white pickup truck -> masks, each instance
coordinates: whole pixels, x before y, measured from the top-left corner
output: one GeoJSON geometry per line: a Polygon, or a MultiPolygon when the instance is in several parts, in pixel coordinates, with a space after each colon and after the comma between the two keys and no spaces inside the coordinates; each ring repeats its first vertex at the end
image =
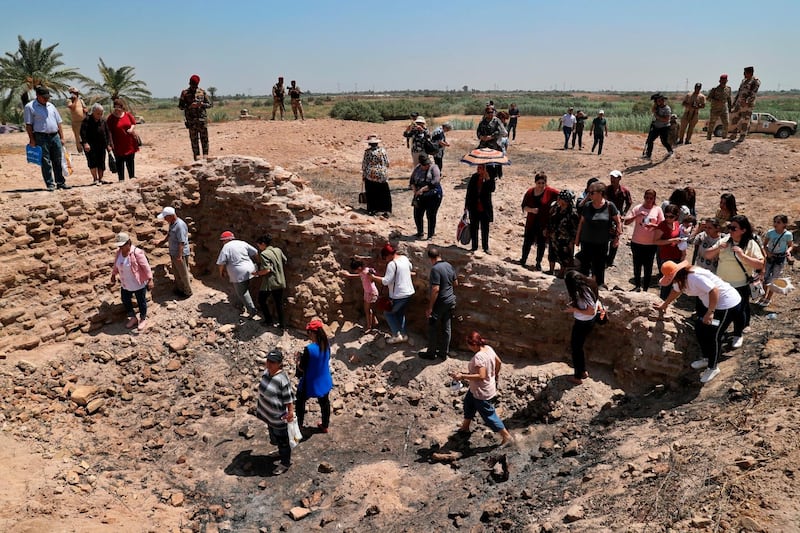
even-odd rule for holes
{"type": "MultiPolygon", "coordinates": [[[[777,138],[785,139],[797,132],[797,122],[779,120],[769,113],[758,113],[754,112],[751,116],[751,120],[749,133],[760,133],[773,135],[777,138]]],[[[714,126],[713,133],[715,137],[721,137],[723,130],[722,122],[718,121],[714,126]]],[[[735,124],[729,124],[729,135],[738,133],[735,124]]],[[[702,130],[707,131],[707,126],[702,130]]]]}

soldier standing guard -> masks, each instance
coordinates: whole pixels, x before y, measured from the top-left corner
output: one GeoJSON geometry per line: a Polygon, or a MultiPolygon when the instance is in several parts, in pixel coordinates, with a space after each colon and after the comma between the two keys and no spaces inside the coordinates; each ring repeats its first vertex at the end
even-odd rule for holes
{"type": "Polygon", "coordinates": [[[200,80],[199,76],[195,74],[190,77],[189,82],[189,88],[183,90],[179,99],[178,107],[184,111],[185,117],[185,125],[189,132],[192,150],[195,162],[200,156],[200,144],[202,144],[203,154],[207,159],[209,152],[209,143],[207,125],[207,114],[206,110],[214,105],[209,100],[205,91],[198,86],[200,80]]]}
{"type": "MultiPolygon", "coordinates": [[[[760,87],[760,80],[754,77],[754,67],[750,66],[744,68],[744,76],[732,106],[733,116],[732,122],[737,124],[737,127],[739,136],[737,142],[742,142],[745,138],[748,132],[755,100],[758,91],[760,87]]],[[[736,135],[731,135],[730,140],[734,139],[736,135]]]]}
{"type": "Polygon", "coordinates": [[[272,87],[273,105],[272,116],[271,120],[275,120],[276,111],[280,109],[280,118],[283,119],[285,109],[284,102],[285,95],[284,82],[284,77],[279,77],[277,83],[272,87]]]}
{"type": "Polygon", "coordinates": [[[686,94],[682,102],[684,112],[680,124],[680,129],[678,135],[677,144],[691,144],[691,138],[699,118],[699,110],[705,107],[705,102],[706,98],[701,92],[702,84],[698,82],[694,87],[694,92],[686,94]]]}
{"type": "Polygon", "coordinates": [[[299,112],[302,121],[304,121],[303,109],[301,100],[301,96],[302,92],[298,86],[296,86],[296,81],[292,79],[291,84],[288,93],[290,97],[291,105],[292,110],[294,115],[294,119],[297,120],[299,112]]]}
{"type": "Polygon", "coordinates": [[[723,129],[722,138],[726,137],[728,133],[729,117],[729,111],[732,107],[731,96],[731,88],[727,86],[728,74],[720,74],[719,85],[710,90],[707,98],[710,102],[710,115],[707,130],[707,139],[710,140],[716,125],[717,120],[721,120],[723,129]]]}

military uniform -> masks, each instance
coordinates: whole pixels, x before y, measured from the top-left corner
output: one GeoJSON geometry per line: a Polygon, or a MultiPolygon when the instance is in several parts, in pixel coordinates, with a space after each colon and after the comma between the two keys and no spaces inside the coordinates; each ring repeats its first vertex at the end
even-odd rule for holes
{"type": "Polygon", "coordinates": [[[723,130],[722,137],[727,136],[729,121],[729,111],[732,107],[731,96],[731,89],[729,86],[720,84],[709,91],[708,98],[710,102],[710,115],[707,130],[707,140],[711,139],[717,120],[722,121],[723,130]]]}
{"type": "Polygon", "coordinates": [[[301,96],[302,92],[299,87],[293,84],[289,87],[288,92],[290,98],[292,111],[294,115],[294,119],[297,120],[299,112],[301,120],[304,120],[303,108],[302,107],[301,96]]]}
{"type": "Polygon", "coordinates": [[[284,101],[285,95],[285,91],[282,79],[272,87],[272,91],[273,101],[272,120],[275,120],[276,111],[280,110],[280,117],[282,121],[285,110],[284,101]]]}
{"type": "Polygon", "coordinates": [[[185,125],[189,131],[190,140],[194,159],[197,160],[200,156],[200,146],[202,145],[203,154],[207,157],[209,153],[209,143],[207,125],[207,109],[213,105],[208,98],[207,94],[201,87],[189,85],[191,86],[183,90],[180,96],[178,107],[184,111],[185,119],[185,125]]]}
{"type": "Polygon", "coordinates": [[[732,107],[733,115],[732,122],[736,123],[739,135],[739,140],[744,140],[748,132],[755,100],[758,91],[760,87],[760,80],[753,76],[752,77],[743,79],[741,83],[732,107]]]}
{"type": "Polygon", "coordinates": [[[685,142],[689,144],[696,125],[699,118],[699,110],[705,107],[706,97],[699,91],[686,94],[682,102],[684,109],[680,124],[680,129],[678,135],[678,142],[685,142]]]}

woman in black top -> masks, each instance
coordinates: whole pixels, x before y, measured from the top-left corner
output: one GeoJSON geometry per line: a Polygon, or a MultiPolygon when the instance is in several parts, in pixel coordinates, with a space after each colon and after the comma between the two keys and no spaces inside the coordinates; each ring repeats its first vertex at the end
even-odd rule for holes
{"type": "Polygon", "coordinates": [[[99,103],[95,103],[92,107],[90,113],[86,116],[82,122],[80,130],[80,141],[95,185],[99,185],[103,183],[102,179],[106,166],[105,162],[106,158],[106,152],[110,152],[113,147],[111,136],[105,119],[103,107],[99,103]]]}
{"type": "Polygon", "coordinates": [[[493,214],[492,195],[495,190],[496,184],[495,177],[488,172],[486,165],[478,165],[476,173],[472,175],[468,183],[465,201],[465,210],[469,213],[472,251],[477,251],[478,245],[478,235],[479,227],[483,251],[489,255],[489,225],[493,220],[493,214]]]}

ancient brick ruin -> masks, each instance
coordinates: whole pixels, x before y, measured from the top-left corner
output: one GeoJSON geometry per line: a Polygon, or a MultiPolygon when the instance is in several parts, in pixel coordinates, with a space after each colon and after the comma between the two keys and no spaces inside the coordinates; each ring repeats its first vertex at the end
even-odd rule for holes
{"type": "MultiPolygon", "coordinates": [[[[169,258],[165,247],[154,248],[151,241],[164,235],[162,224],[154,217],[164,205],[173,205],[189,225],[194,255],[193,273],[199,282],[216,273],[215,261],[219,248],[219,232],[229,229],[252,244],[262,233],[270,233],[291,260],[287,266],[288,321],[295,327],[302,326],[309,317],[318,316],[328,322],[360,319],[361,287],[338,276],[354,255],[376,257],[392,231],[404,229],[398,222],[379,221],[316,196],[301,177],[256,158],[231,157],[180,168],[161,176],[102,189],[103,197],[74,190],[61,196],[49,195],[25,207],[6,207],[1,228],[0,251],[0,354],[79,336],[122,318],[123,311],[118,292],[107,287],[114,252],[113,239],[118,231],[128,231],[145,250],[155,271],[156,284],[167,284],[169,258]]],[[[568,360],[571,319],[561,311],[566,301],[563,285],[552,277],[524,270],[492,257],[477,260],[456,245],[442,247],[443,256],[459,270],[458,319],[454,325],[454,348],[465,349],[460,343],[469,329],[477,329],[506,355],[529,358],[533,361],[568,360]]],[[[672,383],[686,368],[684,352],[693,338],[676,315],[668,314],[665,321],[657,321],[650,295],[615,291],[603,298],[611,313],[611,323],[597,328],[586,350],[590,362],[610,367],[623,387],[637,389],[657,383],[672,383]]],[[[430,263],[425,255],[425,243],[410,241],[399,244],[415,266],[417,293],[409,309],[410,331],[426,332],[424,309],[430,263]]],[[[374,261],[380,272],[384,265],[374,261]]]]}

